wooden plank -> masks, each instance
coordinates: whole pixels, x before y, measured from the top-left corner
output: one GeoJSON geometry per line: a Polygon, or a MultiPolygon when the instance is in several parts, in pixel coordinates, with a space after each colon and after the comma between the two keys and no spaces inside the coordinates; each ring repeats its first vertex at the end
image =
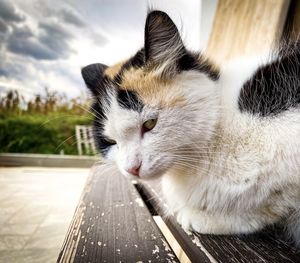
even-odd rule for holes
{"type": "Polygon", "coordinates": [[[208,235],[194,234],[213,257],[219,261],[226,262],[276,262],[280,263],[289,262],[299,262],[300,257],[300,253],[296,251],[293,247],[287,245],[284,241],[275,238],[270,228],[266,230],[256,234],[237,236],[238,235],[224,236],[208,235]]]}
{"type": "Polygon", "coordinates": [[[295,40],[299,40],[300,30],[300,0],[291,0],[291,3],[287,18],[287,22],[285,27],[286,32],[285,33],[285,37],[290,38],[295,40]]]}
{"type": "Polygon", "coordinates": [[[98,166],[93,168],[80,200],[57,262],[179,262],[175,255],[159,230],[147,208],[132,184],[116,171],[109,169],[103,171],[103,166],[98,166]]]}
{"type": "Polygon", "coordinates": [[[211,32],[206,52],[208,56],[218,62],[221,62],[238,56],[245,55],[249,56],[259,54],[268,51],[274,42],[280,39],[285,22],[288,9],[290,2],[289,0],[219,0],[213,24],[212,32],[211,32]]]}
{"type": "Polygon", "coordinates": [[[280,236],[281,231],[277,228],[270,228],[255,234],[245,235],[205,235],[197,233],[187,233],[183,231],[174,218],[169,216],[167,217],[164,216],[166,205],[161,197],[158,193],[160,193],[159,185],[155,182],[143,182],[139,187],[146,199],[157,211],[162,217],[176,239],[192,262],[203,257],[200,262],[206,262],[208,259],[212,262],[282,262],[300,262],[300,252],[295,249],[282,240],[280,236]]]}
{"type": "Polygon", "coordinates": [[[145,182],[138,185],[138,189],[140,193],[144,198],[150,209],[155,209],[157,213],[161,216],[172,233],[186,254],[192,262],[202,262],[204,263],[215,262],[213,257],[201,246],[201,247],[198,246],[197,239],[190,237],[179,225],[173,217],[169,216],[165,216],[165,212],[166,206],[162,198],[158,193],[161,193],[157,180],[152,182],[145,182]]]}

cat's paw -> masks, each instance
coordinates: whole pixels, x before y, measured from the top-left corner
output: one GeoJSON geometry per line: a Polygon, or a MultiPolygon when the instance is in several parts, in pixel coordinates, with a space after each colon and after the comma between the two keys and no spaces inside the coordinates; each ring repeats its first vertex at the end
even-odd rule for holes
{"type": "Polygon", "coordinates": [[[192,217],[192,211],[189,209],[186,208],[182,209],[178,212],[176,217],[177,221],[186,232],[190,232],[188,231],[192,230],[191,228],[191,221],[190,221],[192,217]]]}
{"type": "Polygon", "coordinates": [[[204,212],[204,211],[187,208],[185,208],[178,211],[176,215],[177,215],[177,221],[182,227],[186,232],[192,231],[204,234],[226,234],[247,233],[255,231],[258,228],[253,228],[254,224],[249,224],[249,222],[245,222],[241,217],[225,217],[221,215],[211,215],[204,212]]]}
{"type": "Polygon", "coordinates": [[[185,208],[180,210],[179,210],[176,215],[177,222],[181,225],[183,229],[187,232],[193,231],[205,234],[210,233],[214,233],[215,228],[213,225],[213,223],[204,212],[195,210],[193,209],[185,208]]]}

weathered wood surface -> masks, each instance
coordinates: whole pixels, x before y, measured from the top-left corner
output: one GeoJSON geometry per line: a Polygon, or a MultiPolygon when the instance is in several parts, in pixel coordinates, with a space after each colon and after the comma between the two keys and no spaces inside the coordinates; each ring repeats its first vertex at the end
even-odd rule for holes
{"type": "Polygon", "coordinates": [[[287,17],[286,26],[285,30],[288,32],[284,32],[288,35],[286,36],[289,37],[295,40],[299,40],[300,34],[300,0],[291,0],[291,4],[289,10],[288,16],[287,17]]]}
{"type": "MultiPolygon", "coordinates": [[[[192,262],[249,262],[277,262],[279,263],[300,262],[300,251],[296,251],[293,247],[289,245],[280,238],[280,230],[271,228],[256,234],[246,235],[223,236],[192,233],[186,234],[172,216],[163,219],[185,252],[192,262]]],[[[155,208],[160,215],[163,216],[166,206],[161,198],[159,187],[157,183],[143,182],[144,183],[139,185],[139,190],[145,198],[146,202],[149,202],[151,206],[155,208]]]]}
{"type": "Polygon", "coordinates": [[[219,0],[214,19],[213,25],[206,52],[210,58],[220,63],[240,56],[254,56],[258,54],[262,54],[270,49],[275,42],[281,38],[282,33],[290,3],[290,0],[219,0]]]}
{"type": "Polygon", "coordinates": [[[61,251],[57,262],[179,262],[165,239],[153,220],[152,215],[157,213],[161,215],[174,236],[192,262],[270,262],[300,262],[300,253],[279,238],[274,228],[256,234],[228,236],[206,235],[194,233],[186,233],[177,223],[173,217],[163,218],[166,205],[161,197],[158,183],[144,182],[137,187],[138,192],[132,184],[116,171],[108,170],[104,171],[102,167],[94,167],[84,190],[61,251]]]}
{"type": "Polygon", "coordinates": [[[179,262],[158,228],[153,220],[151,215],[138,193],[132,184],[121,175],[111,170],[104,171],[102,167],[94,167],[88,180],[77,208],[71,225],[68,232],[57,262],[134,262],[179,262]]]}

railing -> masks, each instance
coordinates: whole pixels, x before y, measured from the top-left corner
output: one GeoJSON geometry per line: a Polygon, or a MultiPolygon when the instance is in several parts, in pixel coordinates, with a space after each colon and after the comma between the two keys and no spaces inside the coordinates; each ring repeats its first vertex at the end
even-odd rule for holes
{"type": "Polygon", "coordinates": [[[93,136],[93,131],[92,126],[82,125],[76,125],[75,129],[76,133],[76,137],[78,153],[80,155],[95,155],[97,152],[94,139],[93,136]]]}

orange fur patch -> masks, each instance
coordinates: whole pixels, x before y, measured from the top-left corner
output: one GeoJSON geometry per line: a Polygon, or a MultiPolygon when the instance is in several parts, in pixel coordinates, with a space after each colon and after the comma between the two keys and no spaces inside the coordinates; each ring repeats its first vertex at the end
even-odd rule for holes
{"type": "Polygon", "coordinates": [[[140,97],[145,104],[158,107],[172,107],[186,104],[185,103],[185,99],[182,95],[178,95],[178,93],[174,84],[171,80],[164,80],[153,71],[145,71],[145,69],[139,68],[137,69],[132,67],[124,72],[121,85],[121,88],[135,91],[140,97]]]}
{"type": "Polygon", "coordinates": [[[125,63],[127,61],[124,61],[120,62],[112,66],[107,68],[104,72],[104,75],[108,76],[110,79],[114,79],[114,78],[120,71],[122,67],[125,63]]]}
{"type": "MultiPolygon", "coordinates": [[[[164,79],[155,70],[155,68],[137,68],[131,67],[125,70],[122,74],[122,81],[120,84],[120,88],[122,89],[134,91],[138,94],[141,99],[145,104],[156,107],[169,107],[182,106],[186,104],[186,100],[183,96],[178,94],[178,90],[175,86],[173,81],[164,79]]],[[[104,75],[108,76],[112,80],[117,76],[125,62],[127,61],[123,61],[107,68],[104,72],[104,75]]]]}

